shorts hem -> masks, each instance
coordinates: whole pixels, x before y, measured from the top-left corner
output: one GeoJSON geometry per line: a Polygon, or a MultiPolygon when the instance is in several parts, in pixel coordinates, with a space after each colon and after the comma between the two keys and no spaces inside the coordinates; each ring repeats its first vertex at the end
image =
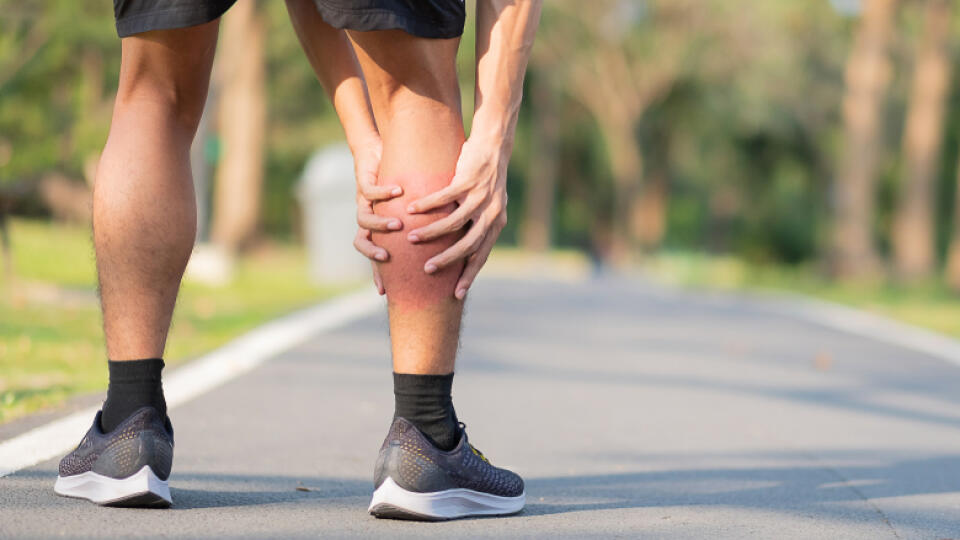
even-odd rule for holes
{"type": "Polygon", "coordinates": [[[198,6],[192,9],[186,9],[182,6],[174,8],[129,15],[119,18],[115,22],[117,33],[120,38],[128,37],[133,35],[156,30],[167,30],[191,27],[208,23],[220,17],[234,4],[235,0],[222,3],[212,8],[204,6],[198,6]]]}
{"type": "Polygon", "coordinates": [[[463,33],[465,21],[461,19],[455,22],[430,20],[403,15],[391,10],[372,8],[346,8],[329,4],[323,0],[313,0],[323,20],[335,28],[358,31],[401,30],[418,37],[436,39],[446,39],[460,37],[463,33]]]}

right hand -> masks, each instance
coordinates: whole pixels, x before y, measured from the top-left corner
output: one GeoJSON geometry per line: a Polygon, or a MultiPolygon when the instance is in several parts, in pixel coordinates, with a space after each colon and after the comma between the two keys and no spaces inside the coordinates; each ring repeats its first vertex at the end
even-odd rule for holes
{"type": "Polygon", "coordinates": [[[400,219],[375,215],[372,204],[400,196],[403,192],[401,186],[382,186],[376,185],[382,152],[382,142],[379,136],[375,136],[353,151],[357,184],[357,220],[359,227],[354,243],[355,248],[362,254],[371,260],[372,264],[374,283],[380,296],[386,293],[378,269],[377,262],[386,262],[389,258],[389,253],[384,249],[374,244],[372,240],[372,232],[388,232],[400,230],[403,226],[400,219]]]}

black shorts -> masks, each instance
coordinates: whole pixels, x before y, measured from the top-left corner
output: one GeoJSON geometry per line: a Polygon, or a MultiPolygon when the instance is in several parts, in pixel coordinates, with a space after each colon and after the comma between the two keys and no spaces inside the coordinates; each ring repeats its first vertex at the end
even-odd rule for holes
{"type": "MultiPolygon", "coordinates": [[[[399,29],[415,36],[426,38],[451,38],[460,36],[463,31],[466,12],[463,0],[314,0],[319,13],[328,24],[337,28],[361,31],[399,29]]],[[[114,9],[117,32],[120,38],[147,31],[181,28],[207,23],[222,16],[237,0],[114,0],[114,9]]]]}

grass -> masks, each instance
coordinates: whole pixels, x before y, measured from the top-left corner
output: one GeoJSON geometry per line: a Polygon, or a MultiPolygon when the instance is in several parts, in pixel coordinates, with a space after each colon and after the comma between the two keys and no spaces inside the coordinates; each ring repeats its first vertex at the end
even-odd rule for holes
{"type": "Polygon", "coordinates": [[[960,338],[960,296],[937,281],[932,280],[907,286],[886,281],[835,282],[826,279],[817,268],[809,266],[755,265],[736,258],[685,253],[670,253],[653,257],[645,266],[646,270],[657,279],[686,287],[730,290],[787,291],[808,295],[869,311],[960,338]]]}
{"type": "MultiPolygon", "coordinates": [[[[105,354],[95,287],[95,270],[88,228],[27,220],[13,220],[11,227],[15,281],[0,287],[0,423],[61,402],[74,395],[102,390],[106,385],[105,354]]],[[[234,281],[220,288],[185,282],[174,317],[166,355],[168,365],[175,365],[213,349],[265,321],[330,296],[342,289],[310,285],[305,252],[292,245],[274,245],[238,260],[234,281]]],[[[934,281],[908,287],[882,282],[834,283],[823,278],[816,268],[749,264],[740,259],[684,253],[667,253],[648,259],[645,270],[660,280],[693,288],[790,291],[839,302],[960,338],[960,297],[934,281]]],[[[548,263],[553,274],[587,275],[590,266],[579,253],[554,253],[545,259],[509,249],[497,249],[491,260],[489,271],[538,272],[548,263]]]]}
{"type": "MultiPolygon", "coordinates": [[[[106,387],[105,353],[95,286],[95,272],[89,228],[26,220],[13,220],[11,227],[15,281],[0,289],[0,422],[8,421],[44,407],[56,406],[73,395],[101,390],[106,387]]],[[[264,248],[238,261],[234,280],[228,286],[214,287],[185,282],[175,313],[165,357],[169,365],[175,365],[215,348],[265,321],[330,296],[344,289],[312,285],[308,277],[306,254],[298,246],[281,245],[264,248]]]]}

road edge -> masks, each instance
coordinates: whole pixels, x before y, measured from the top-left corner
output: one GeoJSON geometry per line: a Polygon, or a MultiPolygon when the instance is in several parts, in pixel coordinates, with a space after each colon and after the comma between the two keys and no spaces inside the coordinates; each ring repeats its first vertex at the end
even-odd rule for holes
{"type": "MultiPolygon", "coordinates": [[[[220,347],[173,371],[163,382],[168,408],[174,408],[249,371],[280,353],[304,342],[316,334],[334,329],[374,312],[383,305],[383,300],[371,288],[361,291],[339,296],[306,309],[295,312],[266,323],[248,332],[220,347]]],[[[30,430],[0,443],[0,478],[67,452],[73,448],[89,427],[92,418],[99,409],[99,405],[86,408],[30,430]]]]}
{"type": "Polygon", "coordinates": [[[861,309],[818,298],[787,292],[754,292],[747,295],[752,298],[761,300],[779,314],[787,316],[830,329],[922,353],[960,367],[960,340],[939,332],[897,320],[893,318],[861,309]]]}
{"type": "Polygon", "coordinates": [[[754,308],[824,328],[919,352],[953,365],[960,367],[960,339],[920,326],[897,320],[892,317],[810,295],[779,289],[737,289],[729,290],[706,287],[692,287],[681,284],[666,282],[648,274],[640,274],[647,283],[665,291],[682,294],[698,293],[722,301],[747,301],[752,303],[754,308]]]}

